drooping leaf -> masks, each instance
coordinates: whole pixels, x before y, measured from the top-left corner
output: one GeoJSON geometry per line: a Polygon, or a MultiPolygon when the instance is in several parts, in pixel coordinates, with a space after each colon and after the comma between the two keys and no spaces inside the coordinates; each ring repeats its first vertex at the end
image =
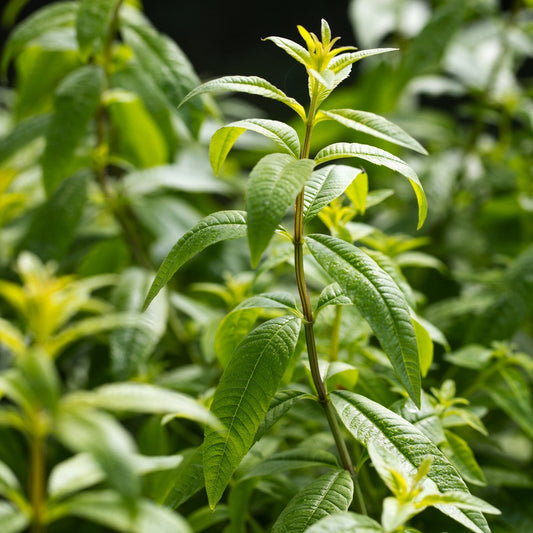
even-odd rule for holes
{"type": "Polygon", "coordinates": [[[401,128],[383,117],[370,112],[347,109],[333,109],[335,110],[320,111],[319,119],[323,116],[327,118],[335,121],[347,127],[388,141],[395,144],[409,148],[422,154],[427,155],[427,151],[412,137],[401,128]]]}
{"type": "Polygon", "coordinates": [[[360,169],[355,168],[345,165],[328,165],[313,172],[305,185],[304,200],[304,221],[308,222],[316,216],[328,204],[343,193],[349,185],[364,172],[360,169]]]}
{"type": "Polygon", "coordinates": [[[184,533],[192,533],[192,529],[183,518],[164,507],[158,506],[146,499],[140,499],[133,514],[117,493],[109,490],[101,490],[99,491],[87,491],[73,496],[61,503],[60,513],[65,516],[75,516],[110,528],[114,530],[126,533],[133,531],[137,533],[160,533],[164,531],[184,533]]]}
{"type": "Polygon", "coordinates": [[[44,262],[51,260],[61,261],[75,236],[85,206],[90,175],[87,171],[80,171],[61,182],[51,196],[36,212],[26,233],[20,245],[20,250],[27,250],[37,255],[44,262]]]}
{"type": "Polygon", "coordinates": [[[241,211],[221,211],[207,216],[199,222],[176,242],[159,268],[145,301],[144,308],[146,308],[161,289],[184,263],[209,246],[220,241],[234,239],[246,236],[246,220],[245,213],[241,211]]]}
{"type": "Polygon", "coordinates": [[[298,158],[300,154],[300,144],[298,136],[295,130],[290,126],[278,121],[265,119],[247,119],[231,123],[217,130],[211,138],[209,154],[211,164],[215,175],[218,175],[229,152],[238,138],[247,130],[261,134],[274,142],[283,152],[298,158]]]}
{"type": "Polygon", "coordinates": [[[378,522],[367,516],[361,515],[351,512],[337,512],[320,520],[307,529],[305,533],[385,533],[384,529],[378,522]]]}
{"type": "Polygon", "coordinates": [[[296,60],[308,68],[311,64],[311,56],[308,50],[303,47],[297,43],[289,39],[281,37],[271,36],[266,38],[263,40],[268,40],[273,42],[277,46],[283,50],[289,55],[296,60]]]}
{"type": "Polygon", "coordinates": [[[295,495],[279,516],[272,529],[272,533],[302,533],[315,523],[329,515],[339,512],[347,511],[353,496],[353,482],[348,472],[344,471],[336,471],[321,476],[295,495]]]}
{"type": "Polygon", "coordinates": [[[13,57],[21,51],[27,44],[54,29],[70,26],[74,25],[77,10],[79,6],[78,2],[73,2],[67,1],[48,5],[37,11],[20,23],[16,27],[11,33],[7,41],[3,52],[0,72],[5,75],[7,67],[13,57]]]}
{"type": "Polygon", "coordinates": [[[401,174],[409,180],[414,190],[418,204],[418,229],[422,226],[427,214],[427,202],[424,191],[419,179],[414,170],[399,158],[381,149],[368,145],[353,143],[336,143],[326,147],[319,151],[315,157],[315,161],[317,165],[333,160],[341,158],[353,157],[365,160],[380,166],[384,166],[401,174]]]}
{"type": "Polygon", "coordinates": [[[0,143],[0,165],[14,155],[20,150],[24,148],[36,139],[44,135],[49,125],[51,118],[50,114],[42,114],[29,117],[16,124],[11,131],[2,137],[2,143],[0,143]]]}
{"type": "MultiPolygon", "coordinates": [[[[354,438],[367,447],[375,442],[394,457],[395,461],[404,465],[406,472],[411,472],[419,467],[429,454],[433,459],[427,475],[426,483],[433,483],[434,492],[458,491],[470,494],[463,480],[443,453],[427,437],[411,424],[396,414],[377,403],[357,394],[347,391],[336,391],[331,393],[332,402],[343,423],[354,438]]],[[[456,507],[435,505],[440,511],[477,533],[489,533],[490,530],[483,515],[479,511],[462,510],[456,507]]]]}
{"type": "Polygon", "coordinates": [[[46,134],[46,146],[41,161],[43,182],[46,191],[49,196],[63,180],[69,176],[73,169],[73,163],[76,149],[97,109],[100,102],[100,97],[104,87],[104,74],[101,67],[94,65],[88,65],[79,68],[68,75],[57,88],[54,105],[54,112],[46,134]]]}
{"type": "Polygon", "coordinates": [[[403,295],[389,275],[384,271],[366,254],[351,244],[331,236],[316,234],[308,237],[306,241],[311,252],[318,262],[342,288],[346,296],[350,298],[370,325],[388,356],[398,377],[414,402],[419,406],[420,400],[420,366],[415,333],[408,306],[403,295]]]}
{"type": "Polygon", "coordinates": [[[272,99],[284,103],[292,109],[304,120],[306,115],[303,106],[294,99],[289,97],[282,91],[264,79],[256,76],[226,76],[209,81],[195,88],[185,97],[180,105],[182,105],[193,97],[203,94],[209,93],[232,92],[239,92],[257,95],[272,99]]]}
{"type": "Polygon", "coordinates": [[[252,267],[257,267],[262,254],[268,245],[276,229],[311,174],[315,163],[310,159],[296,160],[293,156],[278,153],[265,156],[256,164],[251,173],[248,185],[246,205],[247,209],[248,237],[252,267]]]}
{"type": "Polygon", "coordinates": [[[224,435],[206,428],[204,446],[204,472],[209,503],[212,508],[216,505],[233,473],[253,443],[255,435],[275,393],[295,347],[299,332],[300,320],[292,315],[271,319],[253,330],[238,347],[227,367],[216,390],[211,409],[213,414],[228,428],[224,435]]]}
{"type": "Polygon", "coordinates": [[[315,466],[328,467],[338,470],[339,466],[336,457],[332,454],[323,450],[305,447],[302,447],[277,453],[269,457],[255,466],[245,474],[244,478],[274,474],[290,470],[315,466]]]}
{"type": "Polygon", "coordinates": [[[466,441],[454,433],[448,430],[444,430],[446,438],[446,441],[441,444],[440,448],[456,467],[464,479],[473,484],[482,486],[486,485],[486,481],[483,472],[476,460],[473,452],[466,441]]]}
{"type": "Polygon", "coordinates": [[[95,51],[102,51],[109,34],[114,11],[116,7],[117,0],[81,0],[76,19],[76,34],[81,55],[85,60],[95,51]]]}

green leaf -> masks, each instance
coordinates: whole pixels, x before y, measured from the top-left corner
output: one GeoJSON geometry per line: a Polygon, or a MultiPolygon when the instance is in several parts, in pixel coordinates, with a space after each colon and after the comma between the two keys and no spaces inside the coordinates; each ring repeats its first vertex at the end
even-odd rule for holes
{"type": "Polygon", "coordinates": [[[384,166],[405,176],[410,182],[414,190],[418,204],[418,229],[422,226],[427,214],[427,203],[424,191],[418,177],[413,169],[409,166],[401,159],[381,149],[368,145],[353,143],[336,143],[323,148],[315,157],[315,161],[317,165],[336,159],[350,157],[359,158],[380,166],[384,166]]]}
{"type": "Polygon", "coordinates": [[[146,309],[155,296],[181,266],[197,254],[209,246],[220,241],[234,239],[246,236],[246,223],[245,212],[232,210],[218,212],[207,216],[199,222],[176,242],[159,268],[145,301],[144,308],[146,309]]]}
{"type": "Polygon", "coordinates": [[[315,314],[319,312],[326,307],[330,305],[352,305],[352,300],[346,296],[341,287],[338,283],[332,283],[323,289],[316,304],[315,314]]]}
{"type": "Polygon", "coordinates": [[[66,1],[47,6],[37,11],[16,26],[16,27],[11,33],[6,43],[2,58],[0,72],[5,75],[7,67],[13,57],[21,51],[25,46],[46,33],[52,30],[73,25],[75,21],[76,13],[78,9],[78,2],[70,2],[66,1]]]}
{"type": "Polygon", "coordinates": [[[227,367],[216,390],[211,409],[213,414],[226,426],[227,430],[223,435],[206,428],[204,446],[204,472],[209,503],[213,509],[219,500],[233,473],[253,443],[256,432],[276,392],[286,367],[294,351],[300,328],[300,320],[293,316],[284,316],[267,321],[252,331],[238,347],[227,367]]]}
{"type": "Polygon", "coordinates": [[[63,258],[74,238],[81,219],[87,198],[87,188],[91,177],[89,172],[83,170],[62,181],[49,198],[37,210],[25,235],[20,244],[20,250],[27,250],[37,255],[44,262],[51,260],[59,261],[63,258]]]}
{"type": "Polygon", "coordinates": [[[341,511],[347,511],[353,496],[353,482],[348,472],[344,471],[336,471],[321,476],[298,493],[293,498],[280,514],[272,529],[272,533],[303,533],[308,527],[329,515],[341,511]]]}
{"type": "Polygon", "coordinates": [[[271,41],[280,48],[297,61],[307,67],[311,66],[311,56],[308,50],[303,47],[297,43],[289,39],[281,37],[273,36],[262,39],[271,41]]]}
{"type": "Polygon", "coordinates": [[[86,61],[93,52],[99,52],[103,50],[109,33],[114,11],[118,0],[81,0],[76,20],[76,31],[79,48],[82,58],[86,61]]]}
{"type": "Polygon", "coordinates": [[[331,119],[347,127],[385,140],[395,144],[409,148],[422,154],[427,155],[427,151],[412,137],[400,127],[381,116],[370,112],[347,109],[333,109],[335,110],[320,111],[317,119],[324,117],[331,119]]]}
{"type": "Polygon", "coordinates": [[[87,491],[76,495],[62,502],[60,509],[62,515],[74,516],[94,522],[120,532],[129,533],[133,531],[137,533],[156,533],[167,532],[192,533],[192,529],[183,518],[164,507],[158,506],[146,499],[139,499],[135,512],[131,512],[117,493],[109,490],[87,491]]]}
{"type": "Polygon", "coordinates": [[[329,467],[338,470],[339,466],[336,457],[332,454],[323,450],[303,447],[280,452],[273,455],[256,465],[246,473],[243,479],[250,478],[256,476],[264,476],[283,472],[295,469],[311,467],[329,467]]]}
{"type": "Polygon", "coordinates": [[[42,114],[29,117],[17,123],[7,134],[2,136],[2,143],[0,143],[0,165],[14,155],[20,150],[24,148],[36,139],[44,135],[49,125],[51,118],[50,114],[42,114]]]}
{"type": "Polygon", "coordinates": [[[311,252],[318,262],[342,288],[346,296],[350,298],[370,325],[388,356],[398,377],[410,396],[416,404],[420,405],[420,390],[421,384],[419,358],[416,341],[416,336],[408,305],[403,295],[390,276],[384,271],[366,254],[351,244],[331,236],[316,234],[308,237],[306,241],[311,252]]]}
{"type": "Polygon", "coordinates": [[[10,493],[15,493],[18,495],[22,496],[20,484],[15,474],[9,466],[4,462],[0,460],[0,495],[9,497],[10,493]]]}
{"type": "Polygon", "coordinates": [[[305,533],[386,533],[381,525],[370,517],[350,512],[337,512],[320,520],[307,529],[305,533]]]}
{"type": "Polygon", "coordinates": [[[0,345],[3,345],[7,347],[16,354],[19,354],[23,352],[26,346],[24,335],[17,327],[13,325],[11,321],[0,318],[0,345]]]}
{"type": "Polygon", "coordinates": [[[426,377],[433,360],[434,347],[433,342],[428,332],[422,323],[417,318],[413,317],[412,319],[416,335],[416,340],[418,348],[420,363],[420,370],[422,377],[426,377]]]}
{"type": "MultiPolygon", "coordinates": [[[[90,454],[82,453],[73,456],[58,464],[51,470],[48,480],[48,492],[51,498],[61,498],[70,493],[76,492],[101,482],[105,479],[105,474],[99,465],[90,454]]],[[[182,455],[164,456],[145,456],[136,454],[131,457],[133,468],[138,475],[144,475],[151,472],[174,469],[180,465],[183,459],[182,455]]]]}
{"type": "Polygon", "coordinates": [[[288,209],[294,202],[297,195],[311,175],[315,163],[310,159],[295,160],[293,156],[278,153],[265,156],[257,163],[250,174],[250,179],[248,185],[246,205],[247,209],[248,237],[252,268],[257,266],[277,227],[281,222],[288,209]]]}
{"type": "Polygon", "coordinates": [[[22,513],[22,511],[6,501],[0,501],[0,522],[2,525],[2,533],[20,533],[27,530],[26,528],[29,526],[30,521],[28,516],[22,513]]]}
{"type": "Polygon", "coordinates": [[[193,97],[207,93],[234,92],[239,92],[261,96],[281,102],[293,109],[304,121],[306,116],[304,108],[294,99],[289,97],[282,91],[264,79],[256,76],[226,76],[209,81],[193,89],[183,100],[180,105],[182,105],[193,97]]]}
{"type": "MultiPolygon", "coordinates": [[[[227,522],[229,518],[228,505],[220,504],[213,510],[207,506],[202,507],[196,510],[187,516],[187,520],[195,533],[200,533],[205,530],[217,525],[223,522],[227,522]]],[[[246,518],[246,513],[243,517],[246,518]]]]}
{"type": "Polygon", "coordinates": [[[354,52],[342,54],[337,56],[330,61],[327,68],[335,73],[339,72],[348,66],[362,59],[375,55],[396,51],[399,49],[395,48],[377,48],[375,49],[362,50],[354,52]]]}
{"type": "Polygon", "coordinates": [[[69,176],[73,169],[73,164],[75,157],[75,151],[98,107],[100,102],[100,97],[104,87],[104,74],[101,67],[93,65],[86,65],[72,72],[62,81],[56,91],[53,116],[46,133],[46,146],[41,161],[43,182],[46,191],[49,196],[63,180],[69,176]]]}
{"type": "Polygon", "coordinates": [[[308,222],[318,215],[322,208],[341,195],[352,182],[365,171],[345,165],[328,165],[328,166],[315,170],[305,185],[304,200],[304,221],[308,222]]]}
{"type": "MultiPolygon", "coordinates": [[[[395,461],[403,465],[407,475],[422,464],[429,454],[433,460],[427,475],[426,483],[432,484],[433,492],[459,491],[468,495],[469,492],[463,480],[442,452],[427,437],[411,424],[396,414],[377,403],[357,394],[347,391],[335,391],[330,394],[333,404],[343,423],[354,438],[366,447],[376,443],[393,456],[395,461]]],[[[477,533],[491,533],[483,514],[476,511],[462,510],[456,507],[435,505],[439,510],[473,531],[477,533]]]]}
{"type": "Polygon", "coordinates": [[[300,154],[300,144],[298,136],[295,130],[291,127],[279,121],[263,119],[247,119],[231,123],[217,130],[211,139],[209,154],[211,164],[215,175],[218,175],[229,152],[238,138],[247,130],[253,131],[262,135],[273,141],[283,152],[298,158],[300,154]]]}
{"type": "Polygon", "coordinates": [[[126,383],[115,383],[101,386],[89,392],[75,392],[69,396],[76,401],[80,401],[92,406],[114,411],[122,411],[139,413],[162,414],[171,414],[176,417],[191,419],[201,424],[206,424],[218,430],[222,428],[215,416],[197,401],[184,394],[160,387],[144,383],[124,382],[126,383]]]}
{"type": "Polygon", "coordinates": [[[486,485],[486,481],[483,472],[477,462],[471,449],[466,441],[454,433],[448,430],[444,430],[446,441],[441,444],[440,448],[455,466],[465,480],[471,483],[482,486],[486,485]]]}

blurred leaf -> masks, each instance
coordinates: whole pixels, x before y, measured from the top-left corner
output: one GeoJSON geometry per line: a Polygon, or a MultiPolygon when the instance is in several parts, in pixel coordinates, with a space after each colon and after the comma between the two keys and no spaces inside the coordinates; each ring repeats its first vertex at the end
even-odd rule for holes
{"type": "Polygon", "coordinates": [[[17,533],[25,531],[30,524],[30,520],[28,516],[22,513],[22,511],[6,501],[0,501],[0,522],[2,525],[2,529],[3,533],[17,533]]]}
{"type": "Polygon", "coordinates": [[[445,430],[446,441],[441,444],[440,448],[456,467],[465,480],[476,485],[486,486],[486,481],[483,472],[477,462],[471,449],[466,441],[451,431],[445,430]]]}
{"type": "Polygon", "coordinates": [[[76,19],[76,26],[77,38],[81,55],[85,61],[95,52],[99,52],[104,49],[109,33],[114,10],[118,0],[81,0],[76,19]]]}
{"type": "Polygon", "coordinates": [[[51,118],[49,114],[43,114],[30,117],[16,124],[7,134],[2,137],[2,142],[0,145],[0,165],[14,155],[20,150],[24,148],[39,137],[43,136],[48,127],[51,118]]]}
{"type": "Polygon", "coordinates": [[[294,496],[278,517],[272,529],[272,533],[298,533],[306,531],[312,524],[329,515],[341,511],[347,511],[353,496],[353,482],[348,472],[344,471],[338,471],[326,474],[318,478],[294,496]]]}
{"type": "Polygon", "coordinates": [[[385,533],[383,527],[371,518],[367,516],[356,514],[352,512],[336,512],[320,520],[307,529],[305,533],[385,533]]]}

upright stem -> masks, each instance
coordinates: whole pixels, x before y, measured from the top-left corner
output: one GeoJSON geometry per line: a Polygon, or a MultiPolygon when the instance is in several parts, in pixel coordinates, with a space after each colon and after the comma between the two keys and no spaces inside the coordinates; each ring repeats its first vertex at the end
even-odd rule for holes
{"type": "MultiPolygon", "coordinates": [[[[344,469],[348,471],[357,485],[355,470],[332,405],[327,393],[325,385],[320,373],[314,330],[314,320],[312,306],[305,278],[303,258],[304,254],[303,247],[304,240],[303,229],[304,187],[296,198],[294,224],[294,252],[296,280],[304,318],[304,328],[308,357],[312,379],[318,396],[318,401],[322,405],[344,469]]],[[[317,90],[316,81],[311,91],[311,103],[305,126],[305,136],[300,158],[305,159],[309,157],[310,150],[311,136],[317,109],[317,90]]],[[[361,499],[360,503],[364,512],[364,505],[361,499]]]]}
{"type": "Polygon", "coordinates": [[[36,434],[30,436],[31,459],[30,468],[30,499],[33,511],[33,517],[31,529],[32,533],[44,533],[44,525],[43,516],[45,497],[45,441],[38,428],[36,434]]]}

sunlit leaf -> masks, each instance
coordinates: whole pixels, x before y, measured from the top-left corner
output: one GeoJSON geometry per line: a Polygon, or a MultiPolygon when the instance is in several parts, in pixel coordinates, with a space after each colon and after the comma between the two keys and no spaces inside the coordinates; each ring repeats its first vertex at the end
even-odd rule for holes
{"type": "Polygon", "coordinates": [[[381,525],[370,517],[350,512],[337,512],[320,520],[307,529],[305,533],[386,533],[381,525]]]}
{"type": "Polygon", "coordinates": [[[30,520],[28,515],[22,513],[22,511],[14,506],[10,503],[5,501],[0,501],[0,522],[2,525],[2,533],[20,533],[27,530],[30,520]]]}
{"type": "Polygon", "coordinates": [[[377,48],[375,49],[362,50],[358,51],[339,55],[331,60],[327,68],[335,72],[338,72],[350,65],[360,60],[371,56],[389,52],[397,51],[397,48],[377,48]]]}

